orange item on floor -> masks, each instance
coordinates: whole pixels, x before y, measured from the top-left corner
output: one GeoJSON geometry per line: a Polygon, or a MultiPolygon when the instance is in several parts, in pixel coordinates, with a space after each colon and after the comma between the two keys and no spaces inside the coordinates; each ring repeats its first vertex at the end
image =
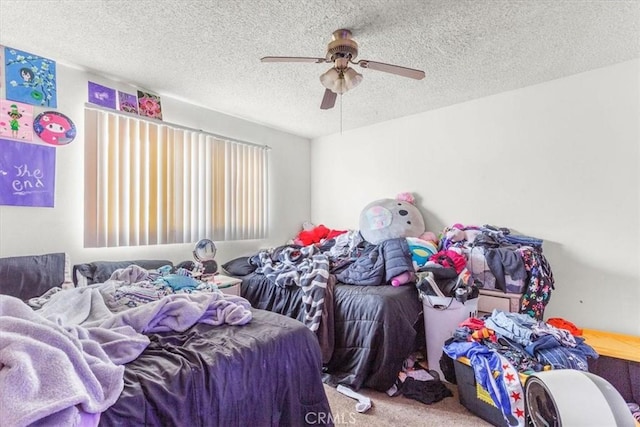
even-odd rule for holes
{"type": "Polygon", "coordinates": [[[569,331],[572,335],[577,336],[581,336],[583,332],[582,329],[578,328],[576,325],[569,321],[562,318],[550,318],[545,322],[550,325],[560,329],[564,329],[569,331]]]}

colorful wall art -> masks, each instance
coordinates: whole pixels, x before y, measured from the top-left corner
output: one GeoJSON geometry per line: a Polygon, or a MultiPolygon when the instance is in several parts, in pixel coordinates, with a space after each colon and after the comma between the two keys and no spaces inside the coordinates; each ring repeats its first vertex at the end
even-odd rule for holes
{"type": "Polygon", "coordinates": [[[139,115],[156,119],[162,120],[162,113],[160,97],[155,95],[138,90],[137,92],[138,100],[138,107],[139,115]]]}
{"type": "Polygon", "coordinates": [[[119,107],[120,111],[129,113],[138,114],[137,99],[136,95],[130,94],[123,92],[118,91],[119,103],[119,107]]]}
{"type": "Polygon", "coordinates": [[[116,91],[108,87],[103,86],[93,82],[89,81],[88,84],[88,102],[105,107],[105,108],[116,109],[116,91]]]}
{"type": "Polygon", "coordinates": [[[33,137],[33,106],[14,101],[4,100],[0,100],[0,137],[16,139],[24,141],[32,141],[33,137]]]}
{"type": "Polygon", "coordinates": [[[54,207],[55,179],[55,168],[56,148],[10,140],[0,139],[0,205],[50,207],[54,207]]]}
{"type": "Polygon", "coordinates": [[[5,47],[4,52],[6,92],[6,99],[44,107],[57,108],[56,62],[55,61],[15,49],[7,47],[5,47]]]}
{"type": "Polygon", "coordinates": [[[33,126],[34,131],[39,138],[46,143],[58,146],[68,144],[75,138],[77,133],[75,125],[72,120],[63,114],[55,111],[46,111],[41,113],[34,119],[33,126]]]}

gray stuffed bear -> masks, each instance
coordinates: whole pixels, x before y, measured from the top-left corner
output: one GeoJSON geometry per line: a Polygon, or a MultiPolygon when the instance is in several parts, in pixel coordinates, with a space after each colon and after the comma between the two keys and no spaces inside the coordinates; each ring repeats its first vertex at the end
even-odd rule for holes
{"type": "Polygon", "coordinates": [[[388,239],[404,237],[421,237],[425,232],[425,225],[423,217],[419,210],[414,204],[414,197],[409,193],[401,193],[394,199],[382,199],[371,202],[361,211],[359,222],[360,232],[363,238],[368,242],[374,244],[378,244],[388,239]]]}

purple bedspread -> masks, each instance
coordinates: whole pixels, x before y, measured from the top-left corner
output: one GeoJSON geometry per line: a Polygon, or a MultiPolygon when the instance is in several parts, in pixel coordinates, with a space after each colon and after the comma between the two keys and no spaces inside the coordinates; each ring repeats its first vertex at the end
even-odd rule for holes
{"type": "Polygon", "coordinates": [[[125,366],[124,390],[116,403],[102,414],[100,424],[106,426],[287,426],[325,425],[318,420],[331,420],[330,409],[321,378],[321,360],[319,344],[314,334],[300,322],[264,310],[253,309],[252,323],[241,326],[214,327],[204,324],[198,324],[182,333],[174,332],[150,334],[151,343],[139,358],[125,366]]]}

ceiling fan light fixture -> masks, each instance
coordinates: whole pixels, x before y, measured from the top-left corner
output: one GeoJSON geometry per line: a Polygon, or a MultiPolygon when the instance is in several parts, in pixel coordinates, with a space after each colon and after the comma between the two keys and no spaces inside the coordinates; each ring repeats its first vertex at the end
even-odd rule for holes
{"type": "Polygon", "coordinates": [[[345,82],[347,86],[347,90],[351,90],[360,84],[363,79],[363,76],[352,68],[348,68],[343,72],[345,82]]]}
{"type": "Polygon", "coordinates": [[[320,80],[323,86],[328,89],[335,93],[339,94],[343,94],[348,90],[348,86],[346,82],[342,71],[332,67],[331,69],[324,73],[320,76],[320,80]]]}
{"type": "Polygon", "coordinates": [[[349,90],[349,88],[342,72],[339,73],[339,77],[335,82],[333,87],[331,90],[336,93],[341,95],[342,94],[343,94],[349,90]]]}
{"type": "Polygon", "coordinates": [[[320,80],[323,86],[328,89],[332,90],[336,82],[340,77],[338,70],[333,67],[327,71],[320,76],[320,80]]]}
{"type": "Polygon", "coordinates": [[[350,67],[344,70],[339,70],[333,67],[320,76],[320,80],[323,86],[335,93],[342,94],[356,87],[362,80],[363,76],[350,67]]]}

